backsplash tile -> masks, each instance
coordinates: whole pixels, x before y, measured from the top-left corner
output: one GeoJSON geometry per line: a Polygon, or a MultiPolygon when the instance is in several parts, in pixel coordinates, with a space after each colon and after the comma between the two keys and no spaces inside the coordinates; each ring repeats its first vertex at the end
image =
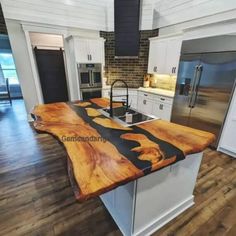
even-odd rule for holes
{"type": "Polygon", "coordinates": [[[169,75],[165,74],[167,75],[159,74],[155,74],[151,76],[151,80],[154,81],[155,87],[161,89],[170,90],[175,91],[177,76],[175,75],[169,75]]]}
{"type": "Polygon", "coordinates": [[[139,57],[136,59],[115,59],[115,47],[114,32],[107,32],[101,31],[100,36],[106,39],[105,44],[105,76],[107,79],[107,83],[110,84],[117,79],[122,79],[126,81],[130,87],[139,88],[137,87],[143,86],[143,78],[147,71],[148,64],[149,42],[148,38],[158,36],[158,29],[155,30],[148,30],[140,31],[140,42],[139,57]]]}

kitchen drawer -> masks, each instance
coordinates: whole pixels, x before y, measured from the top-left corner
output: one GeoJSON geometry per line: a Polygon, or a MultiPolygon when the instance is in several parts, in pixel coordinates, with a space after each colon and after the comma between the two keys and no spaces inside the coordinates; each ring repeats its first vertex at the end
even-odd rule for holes
{"type": "Polygon", "coordinates": [[[152,100],[155,95],[154,95],[150,93],[139,91],[138,92],[138,97],[143,97],[141,98],[146,99],[144,98],[152,100]]]}
{"type": "Polygon", "coordinates": [[[168,104],[172,105],[173,103],[173,98],[168,97],[164,96],[157,95],[153,95],[153,100],[157,102],[168,104]]]}

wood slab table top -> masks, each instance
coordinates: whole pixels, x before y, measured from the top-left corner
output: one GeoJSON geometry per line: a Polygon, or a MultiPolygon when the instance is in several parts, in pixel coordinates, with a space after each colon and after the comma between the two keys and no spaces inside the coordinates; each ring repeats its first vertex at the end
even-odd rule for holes
{"type": "MultiPolygon", "coordinates": [[[[34,125],[35,129],[41,132],[46,132],[52,134],[62,142],[68,154],[69,174],[76,198],[81,201],[94,197],[113,189],[121,185],[158,170],[183,159],[189,154],[197,153],[202,151],[213,142],[215,138],[213,134],[168,122],[163,120],[156,120],[128,127],[124,127],[117,123],[113,120],[102,115],[97,109],[109,106],[109,100],[104,98],[96,98],[88,101],[82,101],[67,103],[56,103],[36,106],[32,112],[32,116],[35,118],[34,125]]],[[[114,103],[114,106],[120,106],[121,104],[114,103]]]]}

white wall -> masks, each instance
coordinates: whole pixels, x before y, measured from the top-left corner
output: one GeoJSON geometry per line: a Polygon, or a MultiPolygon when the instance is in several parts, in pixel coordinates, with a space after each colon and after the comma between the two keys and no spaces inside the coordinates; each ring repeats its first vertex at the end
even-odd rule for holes
{"type": "Polygon", "coordinates": [[[16,0],[1,0],[2,7],[5,18],[18,20],[25,21],[56,25],[62,26],[82,28],[86,29],[101,30],[106,30],[107,26],[106,19],[106,8],[108,0],[67,0],[16,0]]]}
{"type": "Polygon", "coordinates": [[[165,27],[161,28],[160,27],[159,34],[161,36],[176,33],[185,32],[185,36],[191,38],[196,38],[212,36],[223,34],[231,34],[232,32],[236,32],[235,26],[236,16],[236,10],[232,10],[230,11],[229,11],[201,18],[192,20],[185,22],[165,27]],[[194,35],[190,35],[193,34],[194,32],[194,35]]]}
{"type": "Polygon", "coordinates": [[[17,74],[21,85],[22,92],[24,99],[26,107],[28,113],[30,113],[31,109],[38,103],[36,88],[33,78],[33,74],[29,57],[28,52],[27,46],[24,33],[22,28],[19,22],[6,19],[6,23],[12,50],[15,63],[16,67],[17,74]]]}

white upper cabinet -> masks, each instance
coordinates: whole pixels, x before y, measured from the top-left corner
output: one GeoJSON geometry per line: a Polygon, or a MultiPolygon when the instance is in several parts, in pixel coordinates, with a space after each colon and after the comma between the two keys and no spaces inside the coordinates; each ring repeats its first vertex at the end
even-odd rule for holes
{"type": "Polygon", "coordinates": [[[74,44],[75,50],[76,63],[100,63],[104,64],[105,63],[104,48],[104,39],[91,39],[79,38],[75,38],[74,44]]]}
{"type": "Polygon", "coordinates": [[[88,43],[86,39],[81,39],[75,38],[74,43],[75,54],[76,62],[89,62],[89,47],[88,43]]]}
{"type": "Polygon", "coordinates": [[[177,74],[178,70],[178,68],[180,56],[182,41],[180,37],[176,37],[178,38],[173,38],[169,39],[167,43],[166,56],[165,66],[166,74],[177,74]]]}
{"type": "Polygon", "coordinates": [[[171,37],[159,39],[157,38],[150,39],[149,55],[148,68],[148,73],[169,74],[173,74],[171,75],[177,74],[180,55],[181,46],[182,42],[182,38],[180,36],[176,37],[171,37]]]}
{"type": "Polygon", "coordinates": [[[165,61],[167,48],[167,42],[162,40],[158,41],[159,40],[152,40],[154,41],[150,41],[149,55],[148,68],[148,73],[160,73],[160,71],[164,71],[165,69],[165,61]]]}
{"type": "Polygon", "coordinates": [[[104,40],[102,39],[97,40],[95,39],[92,39],[88,40],[89,49],[90,61],[92,61],[94,63],[103,63],[103,64],[105,63],[104,48],[104,40]]]}

